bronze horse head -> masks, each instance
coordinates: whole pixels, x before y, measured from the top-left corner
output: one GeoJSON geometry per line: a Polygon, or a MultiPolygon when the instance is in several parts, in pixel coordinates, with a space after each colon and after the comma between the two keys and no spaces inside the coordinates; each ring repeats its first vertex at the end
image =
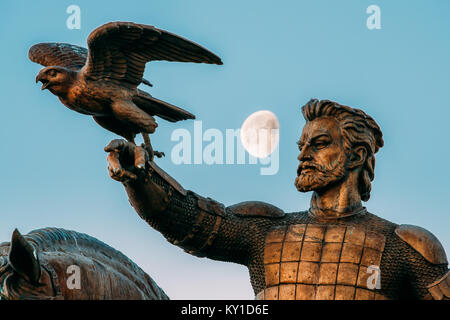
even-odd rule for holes
{"type": "Polygon", "coordinates": [[[169,299],[162,289],[147,274],[125,255],[91,236],[73,231],[55,228],[46,228],[33,231],[26,235],[22,236],[17,229],[13,233],[11,242],[0,243],[0,293],[2,299],[79,299],[110,300],[115,299],[126,300],[130,299],[137,300],[145,299],[154,300],[164,300],[169,299]]]}

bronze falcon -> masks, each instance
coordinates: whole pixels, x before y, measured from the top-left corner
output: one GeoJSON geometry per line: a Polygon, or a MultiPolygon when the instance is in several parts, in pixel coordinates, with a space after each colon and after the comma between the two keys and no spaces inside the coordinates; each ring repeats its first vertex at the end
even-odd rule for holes
{"type": "Polygon", "coordinates": [[[46,67],[37,74],[36,81],[42,81],[42,90],[49,89],[68,108],[83,114],[91,115],[98,124],[134,143],[134,139],[137,133],[141,133],[152,158],[153,154],[159,157],[164,154],[152,150],[148,134],[154,132],[157,124],[153,116],[157,116],[172,122],[188,119],[195,119],[194,115],[180,108],[160,100],[137,88],[140,83],[151,85],[143,76],[146,62],[158,60],[215,64],[221,65],[222,61],[219,57],[197,44],[176,35],[152,26],[127,22],[111,22],[97,28],[87,37],[88,49],[64,43],[38,43],[29,49],[29,59],[46,67]]]}

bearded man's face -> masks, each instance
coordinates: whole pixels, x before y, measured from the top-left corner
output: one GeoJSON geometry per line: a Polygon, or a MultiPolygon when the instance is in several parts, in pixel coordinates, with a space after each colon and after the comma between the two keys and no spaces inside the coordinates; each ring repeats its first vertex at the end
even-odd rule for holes
{"type": "Polygon", "coordinates": [[[312,121],[308,121],[303,130],[301,138],[298,144],[301,152],[298,158],[300,162],[297,172],[297,177],[295,180],[295,185],[299,192],[318,191],[341,181],[347,174],[347,155],[343,145],[343,137],[337,120],[331,117],[321,117],[312,121]]]}

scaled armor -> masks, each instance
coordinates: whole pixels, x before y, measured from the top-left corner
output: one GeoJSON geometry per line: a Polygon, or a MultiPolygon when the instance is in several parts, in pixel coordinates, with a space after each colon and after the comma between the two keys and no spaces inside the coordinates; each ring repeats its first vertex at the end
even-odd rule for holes
{"type": "Polygon", "coordinates": [[[330,220],[320,220],[307,211],[286,214],[278,208],[262,202],[247,202],[227,207],[209,198],[205,198],[185,189],[152,162],[149,174],[141,181],[124,183],[131,203],[142,218],[159,231],[172,243],[197,256],[238,263],[248,267],[256,299],[345,300],[402,299],[450,299],[450,279],[445,252],[438,240],[430,232],[418,227],[395,224],[371,214],[364,209],[351,216],[330,220]]]}

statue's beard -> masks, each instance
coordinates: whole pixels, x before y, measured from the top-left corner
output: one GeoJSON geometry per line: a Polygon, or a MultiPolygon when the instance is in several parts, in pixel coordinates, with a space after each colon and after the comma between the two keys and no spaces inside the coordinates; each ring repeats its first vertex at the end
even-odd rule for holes
{"type": "Polygon", "coordinates": [[[297,172],[298,175],[295,180],[295,185],[298,191],[302,192],[306,192],[318,190],[325,188],[341,180],[345,177],[347,171],[346,158],[345,156],[341,156],[335,163],[328,166],[318,164],[311,162],[304,162],[299,165],[297,172]]]}

